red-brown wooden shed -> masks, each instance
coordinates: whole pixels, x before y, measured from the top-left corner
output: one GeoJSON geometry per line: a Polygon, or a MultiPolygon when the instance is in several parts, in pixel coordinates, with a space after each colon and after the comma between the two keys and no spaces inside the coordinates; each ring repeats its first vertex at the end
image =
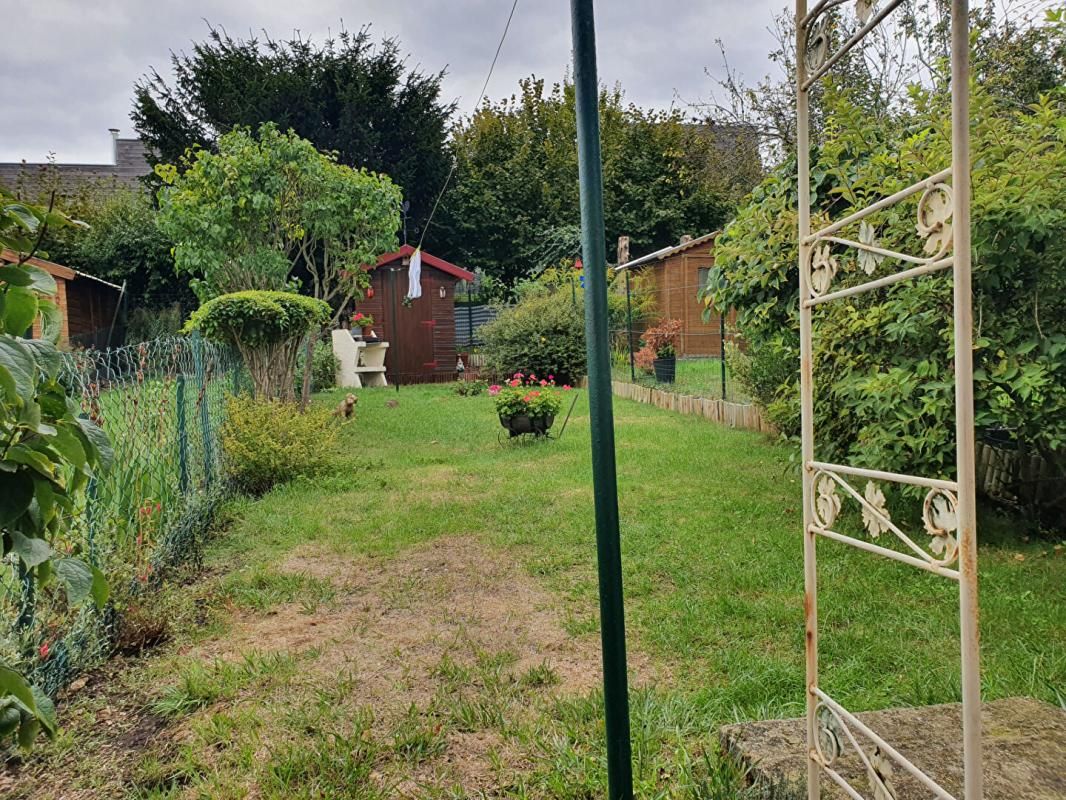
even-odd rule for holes
{"type": "Polygon", "coordinates": [[[373,317],[375,334],[390,343],[385,363],[388,382],[405,384],[448,381],[456,378],[457,355],[455,337],[455,294],[457,281],[474,281],[474,273],[422,250],[421,275],[422,296],[405,306],[404,301],[408,288],[408,270],[415,247],[405,244],[399,250],[381,256],[375,265],[369,267],[372,282],[368,296],[357,304],[356,309],[373,317]]]}

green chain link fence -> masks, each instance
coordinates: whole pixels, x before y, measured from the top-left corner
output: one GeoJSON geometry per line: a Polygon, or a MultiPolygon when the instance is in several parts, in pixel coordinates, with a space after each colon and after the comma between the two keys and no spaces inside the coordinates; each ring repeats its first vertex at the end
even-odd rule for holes
{"type": "Polygon", "coordinates": [[[114,598],[101,612],[90,605],[69,609],[62,592],[49,585],[41,588],[26,580],[13,556],[0,563],[0,659],[28,673],[33,682],[52,695],[80,673],[106,659],[120,640],[124,608],[156,587],[168,571],[179,565],[200,562],[202,542],[225,490],[221,474],[218,435],[226,394],[237,390],[243,380],[239,359],[233,352],[194,336],[168,337],[110,350],[85,350],[67,354],[61,378],[86,415],[98,423],[109,436],[115,455],[113,468],[90,483],[85,504],[69,520],[63,540],[53,543],[54,549],[83,557],[105,572],[114,598]]]}

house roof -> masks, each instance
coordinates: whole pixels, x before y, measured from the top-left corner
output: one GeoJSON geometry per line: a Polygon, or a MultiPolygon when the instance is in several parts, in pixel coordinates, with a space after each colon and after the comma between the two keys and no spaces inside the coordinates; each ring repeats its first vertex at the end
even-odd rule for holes
{"type": "MultiPolygon", "coordinates": [[[[422,264],[435,268],[460,280],[471,281],[475,279],[474,273],[431,254],[423,250],[422,255],[422,264]]],[[[371,269],[383,266],[412,255],[416,248],[408,244],[404,244],[396,251],[382,255],[371,269]]]]}
{"type": "Polygon", "coordinates": [[[718,236],[719,230],[692,239],[683,243],[662,248],[646,255],[615,267],[616,271],[625,270],[647,265],[656,262],[662,261],[672,256],[686,251],[712,241],[718,236]]]}
{"type": "MultiPolygon", "coordinates": [[[[123,287],[92,275],[87,274],[60,264],[36,257],[32,257],[22,262],[41,268],[53,276],[65,280],[73,280],[77,278],[86,278],[109,287],[117,291],[123,291],[123,287]]],[[[19,254],[12,250],[4,248],[0,252],[0,262],[11,264],[17,264],[20,260],[19,254]]]]}

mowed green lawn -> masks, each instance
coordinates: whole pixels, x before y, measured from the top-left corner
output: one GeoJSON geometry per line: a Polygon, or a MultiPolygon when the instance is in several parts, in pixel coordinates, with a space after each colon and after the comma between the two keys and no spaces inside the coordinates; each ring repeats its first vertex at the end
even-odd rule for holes
{"type": "MultiPolygon", "coordinates": [[[[802,554],[799,481],[785,448],[760,436],[623,400],[614,401],[627,624],[636,643],[673,666],[678,688],[697,691],[716,708],[720,719],[802,713],[803,674],[802,554]]],[[[490,397],[461,398],[444,388],[403,388],[398,392],[363,392],[356,424],[345,445],[350,455],[369,456],[377,465],[368,473],[352,473],[315,488],[284,489],[247,509],[244,525],[260,532],[254,547],[290,548],[305,538],[323,539],[356,551],[391,552],[436,536],[469,532],[519,557],[529,571],[588,612],[587,627],[595,627],[596,569],[588,413],[584,391],[561,440],[527,445],[499,444],[490,397]],[[395,503],[394,489],[422,485],[427,493],[447,492],[446,501],[395,503]]],[[[823,685],[854,710],[958,700],[957,588],[953,582],[826,541],[819,547],[823,685]]],[[[999,534],[1000,543],[980,548],[984,691],[988,699],[1026,693],[1055,703],[1066,699],[1066,553],[1053,542],[1010,540],[999,534]]]]}
{"type": "MultiPolygon", "coordinates": [[[[529,687],[552,684],[551,654],[519,678],[506,677],[516,655],[479,649],[469,662],[442,659],[433,700],[413,704],[405,723],[424,727],[371,735],[368,719],[389,714],[366,699],[368,718],[330,712],[349,700],[335,674],[311,693],[291,683],[324,648],[290,653],[281,661],[249,656],[236,668],[190,656],[189,643],[216,636],[227,647],[231,617],[298,601],[311,618],[344,593],[320,574],[297,579],[277,572],[286,560],[310,547],[357,563],[403,564],[437,542],[473,539],[498,561],[515,561],[523,577],[556,601],[560,624],[570,638],[594,642],[598,619],[588,411],[583,391],[562,439],[528,444],[501,443],[490,397],[459,398],[447,386],[362,391],[356,420],[340,433],[340,462],[327,476],[282,487],[264,498],[236,504],[234,521],[212,546],[210,592],[193,587],[219,612],[205,630],[182,636],[119,680],[161,716],[185,727],[180,752],[148,748],[139,765],[123,778],[128,797],[245,797],[250,784],[263,797],[482,797],[493,793],[427,778],[423,788],[406,792],[383,788],[374,775],[403,776],[445,758],[461,736],[493,735],[491,787],[510,797],[600,797],[604,780],[600,697],[594,687],[572,696],[542,697],[529,687]],[[287,731],[294,739],[290,753],[269,742],[262,725],[310,707],[287,731]],[[337,730],[361,743],[357,763],[337,761],[337,754],[356,752],[337,730]]],[[[641,797],[737,798],[738,778],[719,762],[714,744],[716,727],[734,720],[802,715],[804,685],[800,487],[786,448],[763,437],[626,401],[615,401],[617,451],[627,623],[634,660],[633,727],[637,781],[641,797]]],[[[853,710],[958,701],[957,587],[952,582],[827,541],[819,546],[822,686],[853,710]]],[[[980,551],[984,697],[1030,695],[1057,704],[1066,701],[1066,554],[1053,541],[1004,536],[980,551]]],[[[73,785],[102,785],[84,738],[95,729],[74,725],[51,754],[89,776],[73,785]]],[[[259,653],[276,652],[268,624],[255,642],[259,653]]],[[[505,581],[493,590],[506,598],[511,588],[505,581]]]]}

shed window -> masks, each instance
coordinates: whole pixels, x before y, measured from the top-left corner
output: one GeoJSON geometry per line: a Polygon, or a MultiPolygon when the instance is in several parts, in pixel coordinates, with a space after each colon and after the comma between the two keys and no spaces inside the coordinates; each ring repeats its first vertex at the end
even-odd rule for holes
{"type": "Polygon", "coordinates": [[[698,268],[698,290],[701,292],[707,288],[709,282],[711,269],[708,267],[698,268]]]}

